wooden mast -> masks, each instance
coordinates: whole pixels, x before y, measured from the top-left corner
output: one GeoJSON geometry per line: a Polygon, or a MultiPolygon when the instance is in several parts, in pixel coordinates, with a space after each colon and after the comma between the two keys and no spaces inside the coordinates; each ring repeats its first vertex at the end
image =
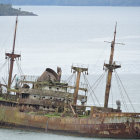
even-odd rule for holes
{"type": "Polygon", "coordinates": [[[81,74],[81,70],[78,70],[77,73],[76,85],[73,97],[74,97],[73,104],[74,105],[78,104],[77,103],[78,94],[79,88],[80,78],[81,74]]]}
{"type": "MultiPolygon", "coordinates": [[[[122,67],[120,65],[116,65],[114,61],[113,63],[114,52],[115,44],[116,36],[116,32],[117,24],[116,22],[114,34],[114,38],[112,42],[111,43],[111,51],[110,55],[109,64],[105,64],[103,65],[107,68],[108,72],[107,81],[106,85],[105,96],[104,107],[107,108],[108,108],[109,95],[111,86],[112,74],[114,69],[122,67]]],[[[118,44],[120,44],[119,42],[118,44]]]]}
{"type": "Polygon", "coordinates": [[[4,54],[7,56],[5,57],[10,59],[10,67],[8,80],[8,84],[7,88],[10,89],[11,88],[12,76],[14,63],[15,59],[20,57],[20,55],[19,54],[15,54],[15,47],[16,37],[17,29],[18,19],[18,15],[16,18],[15,28],[14,37],[13,44],[12,53],[8,53],[4,54]]]}
{"type": "Polygon", "coordinates": [[[72,69],[76,72],[77,72],[76,85],[73,96],[73,105],[76,106],[77,102],[78,94],[80,81],[81,73],[85,71],[85,72],[88,71],[88,68],[84,68],[73,66],[72,65],[72,69]]]}

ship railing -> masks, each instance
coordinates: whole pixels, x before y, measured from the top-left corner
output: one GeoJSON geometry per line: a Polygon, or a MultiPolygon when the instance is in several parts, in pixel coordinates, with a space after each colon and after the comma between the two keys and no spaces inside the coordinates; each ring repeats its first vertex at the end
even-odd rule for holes
{"type": "Polygon", "coordinates": [[[29,81],[36,82],[39,77],[40,76],[28,75],[21,75],[20,77],[20,81],[29,81]]]}
{"type": "MultiPolygon", "coordinates": [[[[15,51],[15,54],[19,54],[20,56],[21,52],[17,51],[15,51]]],[[[12,53],[12,51],[7,50],[9,51],[7,51],[6,49],[5,53],[12,53]]]]}
{"type": "Polygon", "coordinates": [[[0,94],[0,100],[3,101],[8,101],[6,102],[15,101],[16,103],[17,99],[17,96],[9,94],[10,95],[4,94],[0,94]]]}
{"type": "Polygon", "coordinates": [[[67,84],[67,81],[65,80],[61,80],[61,83],[67,84]]]}
{"type": "MultiPolygon", "coordinates": [[[[80,82],[79,85],[79,87],[84,89],[88,89],[88,84],[84,83],[85,82],[80,82]]],[[[76,83],[75,81],[73,86],[77,85],[76,84],[76,83]]],[[[72,86],[72,82],[71,84],[68,84],[72,86]]]]}
{"type": "MultiPolygon", "coordinates": [[[[121,62],[119,61],[114,61],[112,62],[116,65],[121,65],[121,62]]],[[[109,64],[109,61],[105,60],[104,63],[105,64],[109,64]]]]}
{"type": "Polygon", "coordinates": [[[73,62],[72,67],[74,67],[87,68],[88,70],[89,65],[86,64],[74,63],[73,62]]]}
{"type": "Polygon", "coordinates": [[[80,87],[86,89],[88,89],[88,84],[81,82],[80,83],[80,87]]]}
{"type": "MultiPolygon", "coordinates": [[[[54,91],[53,91],[42,89],[31,89],[21,88],[20,90],[19,88],[19,93],[22,94],[27,93],[25,94],[34,95],[44,96],[57,97],[68,98],[73,99],[73,94],[72,93],[57,91],[58,92],[54,91]]],[[[83,100],[81,99],[86,98],[86,96],[84,95],[78,95],[78,100],[83,100]]]]}

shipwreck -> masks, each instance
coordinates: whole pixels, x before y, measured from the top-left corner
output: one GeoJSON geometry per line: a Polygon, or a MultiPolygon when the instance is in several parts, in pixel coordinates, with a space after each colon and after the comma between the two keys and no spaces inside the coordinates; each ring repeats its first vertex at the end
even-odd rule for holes
{"type": "Polygon", "coordinates": [[[117,24],[116,24],[115,28],[113,41],[109,43],[111,43],[111,52],[109,62],[104,64],[104,68],[108,72],[105,93],[104,106],[87,106],[87,97],[88,87],[80,87],[80,78],[83,73],[85,77],[88,73],[88,67],[81,67],[73,65],[71,69],[74,74],[76,74],[76,79],[75,84],[76,85],[72,86],[65,82],[61,82],[62,71],[60,67],[57,67],[57,72],[50,68],[46,68],[42,75],[35,77],[23,75],[17,80],[13,74],[14,61],[19,58],[20,58],[21,54],[15,54],[15,49],[16,33],[18,21],[18,17],[16,18],[15,31],[12,52],[10,53],[6,53],[6,59],[10,59],[10,66],[9,73],[8,82],[0,85],[0,127],[12,127],[28,129],[37,129],[46,132],[52,131],[53,132],[60,132],[86,136],[91,137],[114,138],[135,138],[140,139],[140,113],[123,112],[121,109],[121,102],[117,101],[117,109],[109,108],[108,106],[111,84],[112,77],[112,73],[116,71],[116,69],[122,67],[113,61],[116,36],[116,32],[117,24]],[[14,79],[16,79],[14,88],[12,88],[12,84],[14,79]],[[68,88],[69,89],[73,89],[73,93],[69,92],[68,88]],[[83,95],[79,94],[79,90],[83,92],[83,95]],[[6,89],[6,92],[3,92],[3,89],[6,89]]]}

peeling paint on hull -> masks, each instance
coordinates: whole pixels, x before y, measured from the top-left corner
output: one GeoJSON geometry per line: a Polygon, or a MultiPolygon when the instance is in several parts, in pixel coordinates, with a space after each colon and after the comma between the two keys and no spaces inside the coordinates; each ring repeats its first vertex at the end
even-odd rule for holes
{"type": "Polygon", "coordinates": [[[44,116],[38,115],[33,115],[25,113],[19,112],[18,109],[12,107],[8,107],[0,106],[0,126],[13,127],[28,129],[36,129],[42,131],[49,132],[49,131],[74,134],[82,136],[94,137],[115,138],[132,138],[140,139],[140,116],[138,115],[136,116],[134,115],[130,117],[130,114],[126,115],[122,113],[118,115],[117,114],[113,115],[112,114],[108,114],[108,116],[102,114],[102,116],[86,118],[82,118],[62,117],[58,117],[60,118],[55,117],[51,117],[49,118],[44,116]]]}

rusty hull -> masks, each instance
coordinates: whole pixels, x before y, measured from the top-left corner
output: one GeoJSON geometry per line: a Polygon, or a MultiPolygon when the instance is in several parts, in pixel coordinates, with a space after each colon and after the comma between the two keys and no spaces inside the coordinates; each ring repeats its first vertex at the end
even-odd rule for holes
{"type": "Polygon", "coordinates": [[[140,139],[140,114],[132,113],[101,113],[95,114],[91,117],[83,118],[76,117],[78,118],[70,117],[48,117],[40,115],[34,115],[27,113],[19,112],[17,108],[10,107],[0,106],[0,126],[4,126],[26,128],[32,128],[41,130],[46,131],[64,132],[72,134],[76,134],[82,136],[94,137],[121,138],[136,138],[140,139]]]}

